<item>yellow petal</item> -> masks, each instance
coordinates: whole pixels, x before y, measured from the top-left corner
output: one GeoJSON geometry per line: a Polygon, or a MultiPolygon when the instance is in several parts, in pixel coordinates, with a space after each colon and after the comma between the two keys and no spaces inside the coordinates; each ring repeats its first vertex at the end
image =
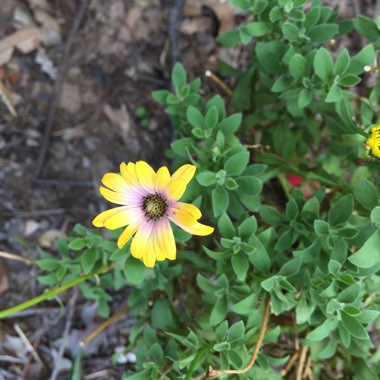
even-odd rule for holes
{"type": "Polygon", "coordinates": [[[131,209],[126,209],[116,214],[107,219],[104,223],[105,227],[111,230],[117,229],[121,227],[123,227],[136,221],[135,215],[129,210],[131,209]]]}
{"type": "Polygon", "coordinates": [[[155,182],[155,187],[156,191],[161,193],[166,191],[166,187],[167,189],[169,182],[170,184],[170,175],[169,171],[167,167],[163,166],[157,172],[155,182]]]}
{"type": "Polygon", "coordinates": [[[145,235],[146,234],[142,233],[143,229],[139,229],[133,239],[131,244],[131,248],[130,248],[132,256],[136,258],[137,259],[142,259],[144,252],[147,240],[145,235]]]}
{"type": "Polygon", "coordinates": [[[166,192],[169,199],[175,201],[182,197],[186,189],[186,185],[184,181],[181,179],[177,179],[175,182],[171,181],[167,188],[166,192]]]}
{"type": "Polygon", "coordinates": [[[127,164],[123,162],[120,166],[120,171],[122,176],[126,182],[130,185],[135,187],[139,187],[139,182],[136,173],[135,169],[135,165],[132,163],[128,163],[128,166],[127,164]]]}
{"type": "Polygon", "coordinates": [[[168,221],[167,220],[163,222],[161,222],[158,234],[158,241],[160,248],[165,255],[167,259],[171,260],[175,260],[176,258],[176,246],[173,232],[170,225],[168,221]]]}
{"type": "Polygon", "coordinates": [[[196,219],[202,218],[201,217],[202,215],[200,211],[197,207],[192,204],[184,203],[177,203],[177,204],[176,208],[180,209],[190,214],[196,219]]]}
{"type": "Polygon", "coordinates": [[[102,227],[104,226],[104,222],[112,216],[116,214],[121,212],[126,209],[126,206],[121,206],[123,207],[118,207],[111,209],[105,211],[96,216],[92,222],[92,224],[96,227],[102,227]]]}
{"type": "Polygon", "coordinates": [[[143,256],[143,262],[146,267],[153,268],[155,264],[156,260],[156,254],[154,249],[154,245],[151,237],[147,242],[143,256]]]}
{"type": "Polygon", "coordinates": [[[185,184],[186,187],[189,182],[190,182],[194,175],[196,170],[196,166],[189,164],[185,164],[175,171],[171,178],[171,182],[174,182],[179,179],[179,178],[183,180],[185,184]]]}
{"type": "Polygon", "coordinates": [[[137,231],[138,227],[138,225],[133,225],[131,224],[124,229],[124,230],[120,235],[118,239],[117,244],[118,248],[120,249],[129,241],[133,234],[137,231]]]}
{"type": "Polygon", "coordinates": [[[114,173],[106,173],[103,177],[101,181],[106,186],[110,189],[117,192],[127,192],[130,188],[125,180],[121,175],[114,173]]]}
{"type": "Polygon", "coordinates": [[[194,225],[197,221],[192,214],[189,213],[180,209],[173,209],[170,216],[169,216],[175,223],[179,225],[190,226],[194,225]]]}
{"type": "Polygon", "coordinates": [[[138,161],[136,164],[136,173],[141,186],[142,186],[149,191],[154,191],[154,186],[155,182],[156,174],[149,164],[143,161],[138,161]]]}
{"type": "Polygon", "coordinates": [[[181,228],[187,232],[191,234],[201,236],[205,236],[210,234],[213,233],[214,229],[214,228],[198,222],[191,226],[186,226],[182,225],[181,228]]]}
{"type": "Polygon", "coordinates": [[[127,198],[126,194],[118,192],[115,192],[106,188],[101,186],[99,190],[101,195],[106,199],[111,202],[116,204],[125,205],[127,204],[127,198]]]}

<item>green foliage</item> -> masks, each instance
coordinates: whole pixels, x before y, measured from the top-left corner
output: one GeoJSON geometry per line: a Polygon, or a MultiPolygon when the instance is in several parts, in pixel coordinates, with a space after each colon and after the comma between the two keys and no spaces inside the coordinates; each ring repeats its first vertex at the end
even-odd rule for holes
{"type": "MultiPolygon", "coordinates": [[[[98,301],[101,315],[107,316],[108,289],[132,286],[128,301],[131,315],[137,318],[130,334],[129,348],[137,354],[136,372],[125,374],[124,379],[191,379],[206,373],[208,367],[242,369],[248,363],[263,315],[263,299],[270,297],[272,314],[276,315],[276,322],[269,324],[265,342],[277,342],[280,335],[290,341],[298,339],[310,348],[315,376],[319,376],[321,366],[328,365],[332,371],[338,363],[343,363],[346,378],[379,378],[379,350],[373,346],[370,336],[379,322],[380,302],[380,251],[379,160],[369,158],[363,145],[372,126],[380,122],[377,115],[380,86],[368,87],[363,67],[373,64],[380,46],[379,23],[362,16],[342,22],[332,7],[317,0],[231,0],[231,4],[248,13],[250,21],[218,37],[218,42],[228,47],[244,44],[251,58],[244,67],[229,69],[238,80],[228,109],[220,95],[206,99],[200,95],[201,80],[189,81],[185,69],[177,62],[172,73],[173,91],[161,90],[153,92],[154,99],[164,106],[178,137],[166,153],[176,168],[189,161],[198,167],[183,200],[197,204],[209,224],[218,228],[212,237],[188,240],[177,234],[178,260],[173,263],[161,262],[154,270],[148,269],[129,255],[129,247],[118,250],[113,238],[108,242],[79,225],[74,230],[73,235],[58,241],[59,258],[42,251],[38,267],[47,274],[38,277],[42,284],[53,286],[104,265],[114,263],[113,269],[95,280],[80,285],[84,297],[98,301]],[[335,49],[332,38],[337,39],[353,30],[369,42],[358,52],[335,49]],[[292,189],[287,180],[289,174],[298,175],[306,188],[292,189]]],[[[255,366],[240,378],[272,379],[281,378],[275,369],[284,366],[289,357],[274,358],[268,350],[261,352],[255,366]]],[[[220,70],[230,65],[221,61],[220,70]]]]}

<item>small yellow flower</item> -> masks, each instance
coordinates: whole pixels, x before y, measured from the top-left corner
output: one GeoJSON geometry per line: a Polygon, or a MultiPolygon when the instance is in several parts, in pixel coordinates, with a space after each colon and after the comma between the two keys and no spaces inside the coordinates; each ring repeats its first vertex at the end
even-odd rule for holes
{"type": "Polygon", "coordinates": [[[145,161],[139,161],[135,163],[121,163],[120,168],[120,174],[108,173],[103,176],[102,183],[109,188],[101,186],[100,193],[106,200],[123,206],[107,210],[99,214],[92,222],[95,227],[105,227],[112,230],[127,226],[118,238],[117,245],[121,249],[129,240],[135,234],[131,244],[131,252],[132,256],[143,261],[146,267],[154,267],[156,261],[162,261],[166,259],[175,260],[176,256],[176,247],[173,233],[169,221],[170,220],[189,233],[202,236],[211,234],[215,229],[197,222],[202,215],[198,208],[191,204],[178,202],[184,193],[188,184],[194,175],[196,169],[194,165],[187,164],[182,166],[171,176],[167,167],[163,166],[156,172],[145,161]]]}
{"type": "Polygon", "coordinates": [[[366,145],[368,145],[371,149],[372,154],[375,156],[380,158],[380,125],[378,125],[376,126],[371,128],[371,135],[366,141],[366,145]]]}

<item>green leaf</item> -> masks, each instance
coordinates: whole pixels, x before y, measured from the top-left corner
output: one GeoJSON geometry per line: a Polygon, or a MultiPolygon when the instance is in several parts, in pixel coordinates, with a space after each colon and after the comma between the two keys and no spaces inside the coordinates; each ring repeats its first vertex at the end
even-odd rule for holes
{"type": "Polygon", "coordinates": [[[252,294],[231,306],[231,310],[235,313],[241,315],[246,315],[246,316],[251,314],[253,309],[257,303],[257,294],[252,294]]]}
{"type": "Polygon", "coordinates": [[[354,205],[353,198],[351,194],[347,194],[334,203],[329,211],[328,216],[328,221],[331,226],[335,226],[343,223],[347,221],[352,214],[354,205]]]}
{"type": "Polygon", "coordinates": [[[291,75],[295,78],[302,78],[308,76],[308,63],[306,59],[301,55],[300,54],[296,54],[290,59],[289,64],[289,68],[291,75]]]}
{"type": "Polygon", "coordinates": [[[373,45],[367,45],[358,53],[353,57],[351,58],[351,62],[347,72],[348,73],[355,75],[361,74],[364,70],[364,66],[373,64],[373,62],[375,58],[375,51],[373,45]]]}
{"type": "Polygon", "coordinates": [[[343,97],[343,91],[335,84],[333,84],[329,91],[325,100],[326,103],[331,103],[340,101],[343,97]]]}
{"type": "Polygon", "coordinates": [[[306,14],[306,15],[305,19],[303,23],[303,27],[306,29],[308,29],[312,26],[316,24],[320,18],[321,12],[321,7],[319,6],[313,6],[306,14]]]}
{"type": "Polygon", "coordinates": [[[315,221],[314,219],[314,230],[318,236],[324,236],[329,234],[330,230],[329,224],[323,220],[316,219],[315,221]]]}
{"type": "Polygon", "coordinates": [[[227,312],[227,300],[225,296],[223,296],[217,300],[211,312],[209,322],[211,326],[214,326],[218,324],[224,320],[226,316],[227,312]]]}
{"type": "Polygon", "coordinates": [[[177,62],[174,66],[172,73],[172,81],[174,86],[177,91],[183,86],[186,84],[187,75],[185,70],[183,66],[179,63],[177,62]]]}
{"type": "Polygon", "coordinates": [[[170,148],[171,146],[172,151],[180,157],[184,157],[183,158],[187,157],[187,150],[190,145],[191,145],[192,141],[192,139],[188,137],[186,138],[179,139],[171,143],[170,148]]]}
{"type": "Polygon", "coordinates": [[[298,30],[297,26],[291,23],[283,23],[281,27],[284,37],[290,41],[291,42],[295,42],[298,38],[298,34],[299,30],[298,30]]]}
{"type": "Polygon", "coordinates": [[[156,329],[160,329],[164,330],[173,324],[173,316],[170,304],[167,299],[160,298],[156,300],[151,313],[152,323],[152,327],[156,329]]]}
{"type": "Polygon", "coordinates": [[[344,75],[349,66],[350,62],[350,56],[347,49],[344,49],[340,54],[337,59],[335,63],[334,70],[334,74],[337,75],[344,75]]]}
{"type": "Polygon", "coordinates": [[[218,227],[219,231],[223,237],[228,238],[233,238],[235,234],[235,229],[230,218],[229,217],[226,213],[223,213],[221,217],[219,218],[218,223],[218,227]]]}
{"type": "Polygon", "coordinates": [[[219,216],[227,210],[229,203],[229,196],[227,192],[223,187],[219,186],[218,186],[212,190],[212,203],[213,213],[215,217],[219,216]]]}
{"type": "Polygon", "coordinates": [[[198,109],[192,106],[188,107],[188,108],[186,113],[188,122],[195,128],[201,128],[201,129],[205,127],[205,121],[203,116],[198,109]]]}
{"type": "Polygon", "coordinates": [[[378,206],[371,211],[370,217],[372,222],[378,224],[380,224],[380,207],[378,206]]]}
{"type": "Polygon", "coordinates": [[[369,238],[359,250],[351,255],[348,260],[355,265],[360,268],[370,268],[377,264],[380,260],[380,233],[377,229],[369,238]]]}
{"type": "Polygon", "coordinates": [[[335,319],[326,319],[321,325],[317,327],[313,330],[307,335],[307,339],[311,341],[320,341],[324,339],[337,327],[338,321],[335,319]]]}
{"type": "Polygon", "coordinates": [[[239,30],[235,29],[236,30],[231,30],[223,33],[218,36],[216,40],[219,43],[224,46],[229,47],[233,47],[240,43],[240,35],[239,30]]]}
{"type": "Polygon", "coordinates": [[[361,290],[361,284],[359,283],[355,283],[340,292],[337,297],[337,301],[345,303],[352,303],[356,301],[358,297],[361,290]]]}
{"type": "Polygon", "coordinates": [[[227,342],[231,343],[239,341],[242,339],[243,339],[245,331],[245,326],[243,321],[241,320],[232,325],[229,329],[227,335],[227,342]]]}
{"type": "Polygon", "coordinates": [[[237,180],[237,182],[239,186],[239,192],[240,190],[250,195],[258,195],[261,191],[263,186],[261,181],[257,178],[253,176],[240,176],[237,180]]]}
{"type": "Polygon", "coordinates": [[[380,31],[375,22],[372,20],[368,18],[361,15],[360,15],[355,19],[354,20],[354,26],[357,31],[370,42],[375,42],[379,40],[380,38],[380,31]]]}
{"type": "Polygon", "coordinates": [[[324,49],[326,48],[321,47],[317,52],[314,58],[314,63],[313,61],[314,69],[314,70],[316,74],[322,81],[327,82],[328,82],[332,75],[334,67],[333,60],[331,55],[328,50],[324,49]]]}
{"type": "Polygon", "coordinates": [[[165,104],[167,98],[170,93],[168,90],[156,90],[151,93],[154,100],[156,100],[158,103],[165,104]]]}
{"type": "Polygon", "coordinates": [[[311,40],[311,41],[316,42],[318,43],[327,41],[333,38],[337,34],[339,30],[339,26],[335,24],[329,24],[325,23],[327,24],[321,24],[315,25],[309,28],[306,34],[311,40]]]}
{"type": "Polygon", "coordinates": [[[128,257],[128,258],[125,263],[123,270],[126,278],[130,283],[134,285],[138,285],[142,283],[144,280],[146,271],[147,271],[142,261],[136,259],[132,257],[128,257]]]}
{"type": "Polygon", "coordinates": [[[282,266],[278,274],[278,275],[283,276],[290,277],[298,273],[301,267],[302,261],[300,258],[294,258],[289,261],[282,266]]]}
{"type": "Polygon", "coordinates": [[[272,24],[268,22],[258,21],[260,22],[252,22],[245,24],[242,26],[244,29],[250,36],[255,37],[260,37],[266,35],[272,28],[272,24]]]}
{"type": "Polygon", "coordinates": [[[229,136],[235,133],[239,127],[241,123],[242,118],[242,114],[241,113],[238,113],[231,115],[226,118],[222,121],[221,121],[217,127],[225,136],[229,136]]]}
{"type": "Polygon", "coordinates": [[[234,255],[233,255],[231,260],[232,266],[233,269],[239,281],[245,281],[246,275],[249,267],[249,263],[247,257],[242,253],[238,253],[234,255]]]}
{"type": "Polygon", "coordinates": [[[349,315],[342,311],[341,315],[344,328],[354,337],[358,339],[369,339],[368,333],[367,332],[363,326],[353,317],[349,315]]]}
{"type": "Polygon", "coordinates": [[[256,234],[255,233],[257,229],[257,221],[255,217],[254,216],[250,216],[241,223],[238,228],[239,235],[243,241],[248,241],[252,234],[256,234]]]}
{"type": "Polygon", "coordinates": [[[47,271],[54,271],[58,269],[60,267],[61,263],[59,259],[51,258],[53,259],[41,259],[36,261],[37,266],[41,269],[47,271]]]}
{"type": "Polygon", "coordinates": [[[378,205],[378,200],[379,196],[376,188],[373,183],[366,179],[362,178],[354,184],[353,189],[353,193],[356,200],[358,202],[367,210],[371,210],[378,205]]]}
{"type": "Polygon", "coordinates": [[[216,176],[214,172],[206,171],[199,173],[196,178],[200,185],[207,187],[215,184],[216,182],[216,176]]]}
{"type": "Polygon", "coordinates": [[[301,107],[301,109],[306,107],[311,103],[313,96],[312,92],[308,89],[302,89],[304,90],[300,91],[297,101],[297,104],[300,109],[301,107]]]}
{"type": "Polygon", "coordinates": [[[242,173],[247,166],[249,161],[249,152],[245,151],[243,151],[235,154],[227,159],[224,165],[224,168],[228,174],[233,175],[238,175],[242,173]]]}
{"type": "Polygon", "coordinates": [[[82,238],[74,238],[69,244],[68,246],[71,250],[76,251],[78,251],[86,247],[87,243],[86,239],[82,238]]]}
{"type": "Polygon", "coordinates": [[[218,121],[218,112],[215,106],[212,106],[207,112],[205,118],[206,127],[209,129],[214,129],[218,121]]]}
{"type": "Polygon", "coordinates": [[[283,218],[281,214],[274,207],[270,206],[262,205],[264,206],[261,206],[259,211],[260,215],[265,222],[271,225],[277,225],[282,223],[283,222],[283,218]]]}
{"type": "Polygon", "coordinates": [[[81,259],[81,263],[83,270],[84,273],[87,274],[92,270],[96,262],[96,252],[94,248],[90,248],[82,254],[81,259]]]}
{"type": "Polygon", "coordinates": [[[354,86],[360,82],[362,80],[358,76],[350,74],[348,74],[344,76],[338,81],[339,85],[348,87],[353,86],[354,86]]]}

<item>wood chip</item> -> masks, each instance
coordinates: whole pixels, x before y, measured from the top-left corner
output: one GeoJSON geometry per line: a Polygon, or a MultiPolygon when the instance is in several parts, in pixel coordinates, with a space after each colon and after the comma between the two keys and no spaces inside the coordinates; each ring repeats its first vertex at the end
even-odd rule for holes
{"type": "Polygon", "coordinates": [[[41,29],[33,27],[29,27],[20,30],[0,40],[0,65],[7,63],[11,58],[15,48],[19,49],[22,53],[28,53],[32,51],[38,47],[40,43],[41,37],[41,29]]]}

